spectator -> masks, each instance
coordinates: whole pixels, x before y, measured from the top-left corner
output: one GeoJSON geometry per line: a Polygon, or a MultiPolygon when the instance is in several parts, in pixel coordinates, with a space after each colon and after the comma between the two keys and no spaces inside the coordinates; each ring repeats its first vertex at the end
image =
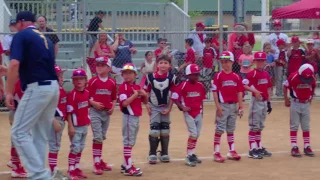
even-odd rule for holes
{"type": "Polygon", "coordinates": [[[215,68],[215,66],[217,54],[214,48],[212,48],[212,39],[210,38],[206,38],[205,41],[205,46],[203,54],[203,64],[202,62],[203,67],[201,71],[201,75],[204,77],[211,75],[212,75],[212,73],[215,68]]]}
{"type": "MultiPolygon", "coordinates": [[[[55,32],[52,29],[47,27],[47,18],[44,16],[39,16],[37,20],[38,28],[39,31],[42,32],[55,32]]],[[[57,35],[55,34],[45,34],[46,37],[51,40],[51,41],[54,45],[55,59],[57,55],[57,53],[59,48],[58,43],[60,41],[57,35]]]]}
{"type": "Polygon", "coordinates": [[[188,37],[185,41],[185,46],[186,52],[185,61],[178,69],[179,72],[183,70],[184,70],[184,68],[190,64],[191,64],[195,63],[196,60],[195,51],[192,47],[194,42],[193,43],[193,39],[189,38],[188,37]]]}
{"type": "Polygon", "coordinates": [[[248,73],[252,70],[253,62],[254,56],[253,58],[252,51],[252,47],[248,44],[247,44],[243,46],[243,54],[239,57],[239,61],[238,61],[240,66],[241,66],[240,72],[240,76],[244,79],[245,79],[248,73]]]}
{"type": "Polygon", "coordinates": [[[126,40],[123,34],[119,33],[120,34],[115,34],[114,41],[111,47],[115,53],[115,57],[113,61],[112,62],[112,70],[116,75],[115,77],[117,85],[118,86],[123,83],[123,79],[121,75],[121,70],[124,64],[131,63],[132,63],[132,54],[135,54],[137,51],[132,43],[128,40],[126,40]]]}
{"type": "Polygon", "coordinates": [[[249,45],[248,40],[244,31],[246,31],[245,30],[244,26],[240,25],[239,25],[235,27],[236,32],[237,31],[241,31],[236,33],[236,37],[232,43],[233,43],[233,47],[231,52],[234,54],[235,60],[234,64],[233,65],[233,72],[238,73],[240,72],[240,65],[238,64],[239,58],[243,53],[243,48],[245,45],[249,45]],[[241,32],[242,31],[244,32],[241,32]]]}
{"type": "Polygon", "coordinates": [[[103,32],[98,35],[98,40],[95,44],[94,49],[94,58],[87,58],[87,62],[89,66],[91,72],[94,76],[96,74],[95,59],[99,57],[103,57],[114,58],[115,56],[115,54],[108,42],[108,36],[106,32],[105,31],[101,31],[103,32]]]}
{"type": "Polygon", "coordinates": [[[306,56],[306,61],[313,66],[315,75],[317,72],[318,74],[318,66],[319,62],[320,58],[319,60],[319,55],[318,51],[314,48],[314,40],[312,39],[308,39],[307,43],[306,56]]]}
{"type": "MultiPolygon", "coordinates": [[[[3,46],[4,54],[7,56],[11,55],[10,54],[10,48],[11,44],[14,34],[8,34],[4,36],[3,41],[3,46]]],[[[10,32],[17,32],[16,24],[16,20],[14,19],[13,18],[10,22],[9,26],[10,32]]],[[[9,63],[10,62],[5,62],[6,67],[9,63]]]]}
{"type": "MultiPolygon", "coordinates": [[[[255,43],[255,38],[254,33],[247,33],[247,35],[248,41],[252,48],[253,50],[255,43]]],[[[247,23],[243,23],[242,24],[245,28],[247,32],[249,29],[249,27],[247,23]]]]}
{"type": "MultiPolygon", "coordinates": [[[[228,51],[233,51],[234,45],[234,43],[237,37],[237,33],[230,33],[230,35],[228,37],[228,51]]],[[[233,30],[236,31],[240,29],[242,29],[244,28],[243,25],[239,24],[240,23],[236,23],[235,25],[234,23],[233,30]],[[242,25],[242,28],[241,27],[242,25]]]]}
{"type": "MultiPolygon", "coordinates": [[[[220,36],[219,31],[216,31],[216,32],[213,37],[212,40],[212,46],[215,50],[217,54],[217,59],[219,59],[220,47],[220,42],[219,40],[220,36]]],[[[223,48],[222,47],[223,51],[226,51],[227,49],[227,45],[225,40],[223,39],[222,38],[223,48]]]]}
{"type": "Polygon", "coordinates": [[[274,56],[271,51],[271,44],[267,42],[263,44],[263,52],[265,52],[267,56],[267,64],[265,68],[265,69],[268,73],[271,79],[272,85],[271,89],[270,87],[269,90],[269,96],[273,96],[273,87],[275,83],[274,84],[275,80],[274,74],[275,61],[274,56]]]}
{"type": "Polygon", "coordinates": [[[205,46],[204,41],[206,37],[206,34],[204,34],[205,25],[201,22],[197,22],[199,23],[196,23],[196,29],[195,29],[190,32],[192,33],[188,35],[188,39],[192,39],[193,40],[193,44],[192,46],[194,50],[199,56],[199,57],[203,57],[203,50],[205,46]],[[200,33],[195,33],[197,32],[202,32],[200,33]]]}
{"type": "MultiPolygon", "coordinates": [[[[96,13],[96,17],[95,17],[91,20],[87,31],[93,32],[97,32],[99,29],[99,27],[102,31],[104,28],[102,24],[103,21],[102,20],[104,17],[105,13],[103,11],[99,11],[96,13]]],[[[89,34],[89,49],[88,56],[90,57],[92,50],[97,40],[97,34],[89,34]]]]}
{"type": "Polygon", "coordinates": [[[275,60],[276,64],[275,71],[276,96],[283,96],[283,84],[285,68],[288,60],[286,48],[287,45],[285,41],[281,39],[278,39],[276,43],[278,47],[278,48],[277,52],[275,56],[275,60]]]}
{"type": "MultiPolygon", "coordinates": [[[[311,37],[314,41],[314,48],[318,50],[320,53],[320,37],[319,32],[313,32],[312,37],[311,37]]],[[[320,30],[320,25],[316,28],[319,30],[320,30]]]]}
{"type": "Polygon", "coordinates": [[[290,47],[288,51],[288,55],[289,59],[288,64],[288,76],[292,73],[297,72],[300,67],[303,63],[305,58],[305,54],[304,50],[300,48],[301,42],[298,36],[294,36],[291,38],[291,42],[292,48],[290,47]]]}
{"type": "Polygon", "coordinates": [[[158,41],[158,46],[159,48],[154,51],[154,54],[156,58],[156,63],[157,61],[159,56],[162,55],[167,55],[171,58],[172,58],[172,54],[171,56],[169,49],[171,47],[167,46],[167,39],[161,38],[159,38],[158,41]]]}
{"type": "Polygon", "coordinates": [[[275,56],[276,52],[277,54],[278,48],[276,44],[276,42],[280,39],[284,40],[287,44],[288,40],[288,36],[285,34],[280,32],[282,29],[282,25],[281,21],[277,20],[275,20],[274,22],[273,20],[273,25],[274,31],[277,31],[274,33],[270,33],[272,34],[268,35],[268,41],[271,45],[271,51],[275,56]]]}
{"type": "Polygon", "coordinates": [[[140,70],[140,71],[142,74],[143,75],[140,82],[140,87],[143,88],[145,84],[147,74],[154,72],[156,67],[156,61],[153,61],[153,55],[152,51],[147,51],[145,54],[145,60],[142,64],[140,70]]]}

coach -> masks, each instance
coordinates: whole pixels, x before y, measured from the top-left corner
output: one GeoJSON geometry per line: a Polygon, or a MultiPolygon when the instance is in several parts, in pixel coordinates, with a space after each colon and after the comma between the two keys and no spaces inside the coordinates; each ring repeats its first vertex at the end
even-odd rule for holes
{"type": "Polygon", "coordinates": [[[30,180],[51,180],[51,172],[45,167],[46,155],[47,138],[49,130],[52,126],[55,110],[57,106],[59,95],[59,87],[56,74],[54,68],[54,47],[51,41],[44,36],[34,25],[35,17],[30,11],[23,11],[18,13],[16,19],[18,32],[14,37],[11,46],[10,62],[7,76],[8,78],[6,88],[6,105],[10,110],[14,109],[14,102],[13,97],[14,85],[20,77],[22,90],[25,92],[16,111],[11,131],[11,138],[25,167],[28,171],[30,180]]]}

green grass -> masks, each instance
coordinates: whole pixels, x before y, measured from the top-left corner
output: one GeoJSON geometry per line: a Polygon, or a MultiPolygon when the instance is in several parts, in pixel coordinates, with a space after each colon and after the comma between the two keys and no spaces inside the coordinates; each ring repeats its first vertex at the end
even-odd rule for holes
{"type": "Polygon", "coordinates": [[[261,49],[262,45],[260,40],[257,40],[255,43],[253,50],[254,51],[261,51],[261,49]]]}

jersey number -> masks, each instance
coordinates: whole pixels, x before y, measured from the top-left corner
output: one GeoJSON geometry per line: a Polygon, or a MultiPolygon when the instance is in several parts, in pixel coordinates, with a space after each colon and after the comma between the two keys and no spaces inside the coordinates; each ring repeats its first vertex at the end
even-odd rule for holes
{"type": "Polygon", "coordinates": [[[39,35],[44,41],[44,42],[46,49],[49,49],[47,39],[46,38],[39,30],[33,29],[34,32],[38,34],[39,34],[39,35]]]}

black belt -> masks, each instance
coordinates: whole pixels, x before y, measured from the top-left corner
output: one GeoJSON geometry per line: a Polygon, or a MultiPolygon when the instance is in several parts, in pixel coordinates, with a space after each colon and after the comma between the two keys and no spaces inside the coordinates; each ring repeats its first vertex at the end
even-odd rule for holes
{"type": "Polygon", "coordinates": [[[37,82],[39,86],[44,86],[51,85],[52,82],[50,81],[39,81],[37,82]]]}

